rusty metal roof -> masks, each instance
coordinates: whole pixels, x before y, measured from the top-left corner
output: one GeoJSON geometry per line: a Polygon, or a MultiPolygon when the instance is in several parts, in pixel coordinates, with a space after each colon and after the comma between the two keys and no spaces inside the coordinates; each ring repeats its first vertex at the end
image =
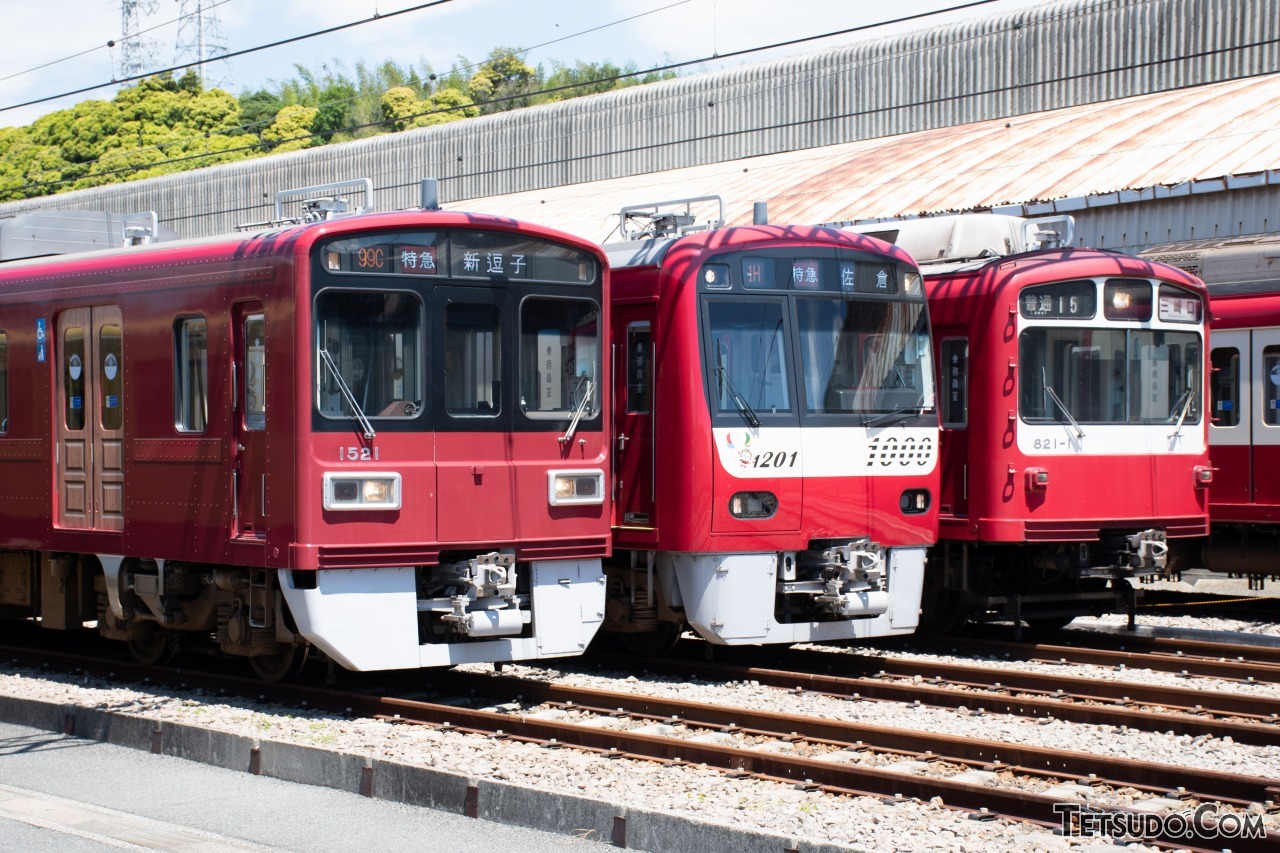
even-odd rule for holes
{"type": "Polygon", "coordinates": [[[724,197],[727,224],[751,223],[753,202],[767,201],[770,222],[814,223],[896,217],[1043,202],[1265,173],[1280,169],[1280,75],[1272,74],[1210,85],[890,137],[865,140],[642,175],[469,200],[446,206],[528,219],[603,243],[612,238],[621,206],[703,195],[724,197]]]}

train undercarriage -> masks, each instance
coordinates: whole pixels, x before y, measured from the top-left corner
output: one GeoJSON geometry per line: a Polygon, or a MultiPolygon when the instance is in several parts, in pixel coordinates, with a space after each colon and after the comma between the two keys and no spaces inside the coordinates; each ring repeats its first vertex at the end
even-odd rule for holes
{"type": "Polygon", "coordinates": [[[73,630],[94,626],[103,637],[125,642],[139,663],[158,664],[181,652],[245,658],[258,676],[272,682],[294,677],[317,650],[344,667],[353,670],[403,669],[468,662],[576,655],[585,649],[603,617],[603,580],[598,559],[518,563],[509,551],[457,556],[432,566],[300,571],[118,557],[0,550],[0,617],[37,620],[46,629],[73,630]]]}
{"type": "Polygon", "coordinates": [[[1096,616],[1111,613],[1127,613],[1132,624],[1137,597],[1134,581],[1166,578],[1169,570],[1169,547],[1163,531],[1153,529],[1140,531],[1104,531],[1097,541],[1044,543],[989,543],[946,540],[930,550],[922,603],[921,632],[939,634],[954,631],[966,622],[1012,622],[1019,633],[1024,624],[1035,630],[1052,630],[1064,626],[1077,616],[1096,616]]]}

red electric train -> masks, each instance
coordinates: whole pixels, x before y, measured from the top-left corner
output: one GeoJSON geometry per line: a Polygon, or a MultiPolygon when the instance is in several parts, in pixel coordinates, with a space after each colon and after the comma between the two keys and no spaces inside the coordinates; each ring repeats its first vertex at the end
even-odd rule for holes
{"type": "Polygon", "coordinates": [[[1192,276],[1167,265],[1115,253],[1070,247],[1071,219],[1031,220],[997,215],[975,214],[853,226],[904,248],[921,264],[939,360],[942,474],[939,545],[931,552],[924,597],[924,624],[942,631],[967,618],[1005,620],[1040,628],[1057,627],[1078,616],[1133,608],[1135,579],[1167,573],[1169,540],[1206,533],[1210,469],[1203,402],[1206,392],[1205,287],[1192,276]]]}
{"type": "Polygon", "coordinates": [[[605,565],[608,588],[606,626],[639,653],[658,653],[670,647],[686,625],[713,644],[736,645],[867,638],[915,631],[927,548],[937,537],[937,421],[928,315],[917,267],[904,252],[872,239],[819,227],[766,225],[724,228],[693,225],[700,204],[718,205],[715,197],[625,208],[621,215],[628,242],[606,246],[612,271],[613,339],[616,352],[616,480],[614,558],[605,565]]]}
{"type": "Polygon", "coordinates": [[[1267,577],[1280,576],[1280,443],[1280,235],[1261,235],[1209,241],[1191,242],[1154,247],[1142,255],[1183,269],[1204,280],[1209,290],[1211,319],[1210,358],[1212,365],[1209,436],[1214,477],[1210,492],[1211,535],[1188,553],[1184,564],[1248,577],[1252,588],[1262,588],[1267,577]]]}
{"type": "Polygon", "coordinates": [[[603,558],[610,552],[610,446],[607,268],[600,248],[556,231],[501,218],[430,210],[338,216],[346,183],[279,194],[307,197],[305,222],[278,221],[243,234],[0,263],[0,605],[5,616],[37,617],[45,628],[70,629],[95,620],[102,635],[127,641],[138,659],[158,661],[180,647],[204,647],[247,658],[263,678],[291,675],[312,646],[349,669],[368,670],[578,655],[590,641],[604,616],[603,558]]]}

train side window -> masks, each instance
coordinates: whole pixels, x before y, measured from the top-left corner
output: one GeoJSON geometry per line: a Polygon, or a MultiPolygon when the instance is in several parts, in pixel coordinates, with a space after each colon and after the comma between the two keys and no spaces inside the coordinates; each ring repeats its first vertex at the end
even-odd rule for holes
{"type": "Polygon", "coordinates": [[[123,419],[122,394],[123,390],[122,349],[122,327],[117,324],[105,324],[98,329],[98,345],[97,349],[99,364],[100,412],[102,427],[107,430],[121,430],[123,419]]]}
{"type": "Polygon", "coordinates": [[[265,408],[266,404],[265,383],[265,317],[261,314],[253,314],[245,317],[245,332],[244,336],[245,348],[244,408],[245,428],[249,430],[265,430],[265,408]]]}
{"type": "Polygon", "coordinates": [[[0,435],[7,433],[9,429],[8,383],[8,368],[7,333],[0,331],[0,435]]]}
{"type": "Polygon", "coordinates": [[[1276,381],[1280,376],[1280,346],[1268,346],[1263,349],[1263,368],[1261,384],[1263,388],[1263,421],[1266,426],[1280,426],[1280,384],[1276,381]]]}
{"type": "Polygon", "coordinates": [[[1211,365],[1212,369],[1210,389],[1212,424],[1221,427],[1231,427],[1239,424],[1239,397],[1240,387],[1239,370],[1240,358],[1239,351],[1231,346],[1211,349],[1211,365]]]}
{"type": "Polygon", "coordinates": [[[175,421],[178,432],[204,432],[207,426],[208,406],[208,345],[207,324],[204,317],[188,317],[179,319],[175,325],[175,421]]]}
{"type": "Polygon", "coordinates": [[[942,367],[942,427],[961,428],[967,427],[968,416],[969,374],[968,360],[969,356],[969,343],[967,338],[948,338],[941,341],[940,348],[940,355],[942,367]]]}
{"type": "Polygon", "coordinates": [[[502,352],[499,310],[496,305],[482,304],[452,303],[447,306],[445,314],[445,358],[444,375],[446,412],[452,417],[498,417],[501,409],[502,352]]]}
{"type": "Polygon", "coordinates": [[[85,375],[85,328],[77,326],[70,326],[65,329],[63,344],[64,395],[65,403],[64,416],[67,429],[73,431],[83,430],[85,425],[85,375]]]}
{"type": "Polygon", "coordinates": [[[565,418],[581,412],[583,417],[592,418],[600,411],[599,308],[590,300],[529,297],[523,301],[520,311],[520,344],[519,373],[521,411],[529,418],[565,418]]]}
{"type": "Polygon", "coordinates": [[[627,330],[625,362],[626,366],[626,408],[629,413],[646,414],[650,412],[652,403],[652,363],[653,349],[650,325],[647,321],[628,324],[627,330]]]}

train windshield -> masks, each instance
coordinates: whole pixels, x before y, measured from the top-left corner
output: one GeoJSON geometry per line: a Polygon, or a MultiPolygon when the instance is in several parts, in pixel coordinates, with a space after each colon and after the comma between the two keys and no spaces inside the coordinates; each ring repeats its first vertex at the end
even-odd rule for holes
{"type": "Polygon", "coordinates": [[[930,409],[935,405],[930,343],[923,303],[854,300],[834,298],[800,298],[796,300],[802,369],[802,381],[806,412],[813,414],[871,414],[930,409]]]}
{"type": "Polygon", "coordinates": [[[1020,416],[1028,423],[1074,421],[1099,424],[1136,424],[1199,423],[1201,412],[1202,366],[1201,341],[1198,333],[1154,330],[1034,327],[1021,332],[1019,354],[1020,416]]]}
{"type": "Polygon", "coordinates": [[[331,290],[325,290],[316,298],[317,349],[315,370],[319,410],[325,417],[413,418],[422,408],[424,397],[424,379],[421,368],[423,309],[418,295],[402,291],[380,292],[331,290]]]}

